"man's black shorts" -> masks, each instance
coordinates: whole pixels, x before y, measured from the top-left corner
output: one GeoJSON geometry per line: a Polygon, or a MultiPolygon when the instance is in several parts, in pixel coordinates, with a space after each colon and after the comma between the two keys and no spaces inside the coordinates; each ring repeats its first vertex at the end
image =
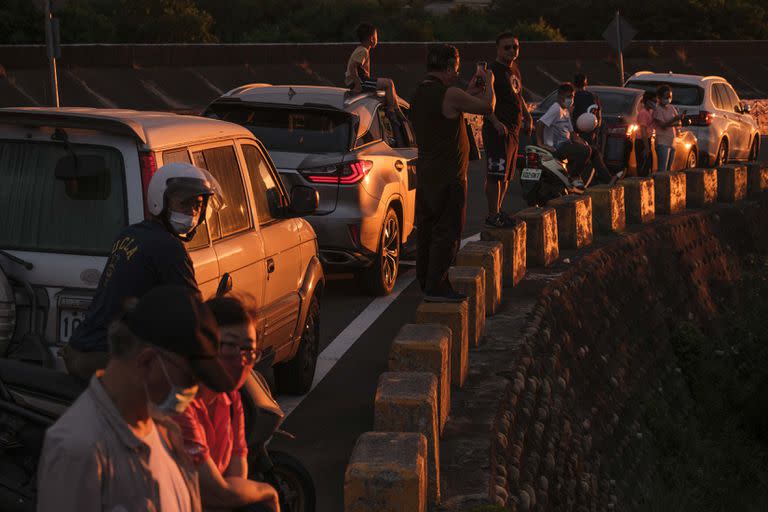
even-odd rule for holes
{"type": "Polygon", "coordinates": [[[514,176],[516,165],[518,145],[518,128],[509,129],[506,137],[501,136],[495,128],[489,123],[484,123],[482,132],[487,164],[487,177],[489,180],[504,181],[510,181],[514,176]]]}

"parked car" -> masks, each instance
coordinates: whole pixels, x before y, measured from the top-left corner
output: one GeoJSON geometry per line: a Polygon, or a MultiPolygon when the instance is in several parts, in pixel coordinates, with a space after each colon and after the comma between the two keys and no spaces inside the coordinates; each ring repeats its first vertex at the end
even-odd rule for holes
{"type": "MultiPolygon", "coordinates": [[[[602,107],[602,123],[599,129],[597,140],[607,167],[614,173],[625,170],[629,176],[636,175],[637,163],[634,148],[638,130],[637,119],[644,90],[626,87],[604,86],[587,86],[587,90],[597,95],[602,107]]],[[[684,129],[674,141],[675,157],[670,169],[676,170],[697,167],[698,143],[695,134],[684,129]]],[[[531,114],[535,123],[557,99],[557,91],[553,91],[538,104],[531,114]]],[[[521,153],[526,149],[522,143],[519,148],[521,153]]],[[[526,138],[526,144],[535,142],[530,138],[526,138]]]]}
{"type": "Polygon", "coordinates": [[[227,207],[211,216],[187,245],[194,265],[197,282],[204,297],[214,295],[221,276],[228,272],[236,289],[252,293],[263,316],[265,360],[274,364],[277,387],[283,392],[306,393],[312,382],[318,351],[320,297],[325,277],[317,254],[316,236],[310,224],[299,217],[317,208],[317,193],[309,188],[294,187],[289,197],[264,147],[250,132],[237,125],[194,116],[124,110],[80,108],[0,108],[0,301],[0,351],[18,359],[36,359],[51,367],[58,362],[51,354],[68,342],[73,331],[82,322],[117,234],[127,225],[143,220],[147,214],[145,200],[149,181],[160,165],[183,160],[207,169],[220,182],[227,207]],[[56,164],[73,154],[101,162],[81,175],[60,175],[56,164]]]}
{"type": "Polygon", "coordinates": [[[754,161],[758,158],[760,146],[760,135],[757,122],[750,114],[750,107],[741,102],[736,92],[726,79],[718,76],[703,76],[669,73],[654,73],[647,71],[642,71],[630,76],[625,86],[654,91],[661,85],[669,85],[672,89],[672,102],[678,109],[688,111],[684,130],[694,133],[697,137],[699,153],[698,158],[699,164],[717,166],[730,161],[754,161]]]}
{"type": "MultiPolygon", "coordinates": [[[[313,185],[320,193],[320,212],[306,217],[317,233],[321,260],[328,271],[358,272],[363,290],[376,295],[390,294],[396,282],[402,245],[407,241],[414,228],[417,149],[409,121],[401,116],[394,124],[385,114],[382,96],[375,93],[352,95],[348,89],[316,86],[273,86],[265,84],[251,84],[234,89],[213,102],[204,112],[205,116],[241,124],[255,134],[268,149],[286,186],[291,187],[313,185]]],[[[403,101],[400,108],[407,110],[409,105],[403,101]]]]}

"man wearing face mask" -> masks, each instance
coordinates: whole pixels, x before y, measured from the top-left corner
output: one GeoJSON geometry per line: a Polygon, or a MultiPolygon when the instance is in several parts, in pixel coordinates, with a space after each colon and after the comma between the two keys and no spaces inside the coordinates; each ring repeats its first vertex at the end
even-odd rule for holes
{"type": "Polygon", "coordinates": [[[214,316],[196,292],[186,286],[160,286],[148,292],[120,319],[111,324],[108,335],[111,356],[105,369],[92,376],[88,388],[46,433],[39,465],[37,510],[41,512],[63,510],[84,512],[156,510],[166,512],[200,512],[201,504],[197,476],[186,455],[180,431],[169,415],[183,413],[196,396],[199,383],[221,392],[232,390],[235,384],[217,356],[220,351],[220,335],[214,316]]]}
{"type": "Polygon", "coordinates": [[[240,389],[245,383],[261,353],[257,336],[255,300],[245,295],[229,295],[211,299],[206,302],[216,318],[221,334],[221,350],[219,358],[236,384],[235,390],[228,393],[219,393],[205,386],[201,386],[196,399],[184,413],[175,418],[182,431],[187,452],[198,469],[203,506],[212,509],[230,509],[236,507],[247,507],[248,512],[279,512],[279,502],[276,490],[268,484],[248,479],[248,451],[245,435],[245,421],[240,389]]]}
{"type": "Polygon", "coordinates": [[[467,178],[469,143],[463,113],[492,115],[496,103],[493,74],[477,69],[466,90],[457,87],[460,65],[458,48],[445,44],[431,46],[427,55],[427,74],[418,87],[411,103],[411,112],[418,149],[418,180],[416,192],[416,212],[418,229],[417,276],[426,300],[433,302],[459,302],[466,300],[465,296],[454,291],[448,280],[448,271],[458,251],[466,214],[467,178]]]}
{"type": "Polygon", "coordinates": [[[205,220],[207,208],[220,209],[223,203],[218,183],[208,172],[187,163],[180,162],[168,164],[158,169],[151,179],[147,191],[147,208],[149,216],[145,221],[126,227],[117,237],[103,272],[94,298],[81,325],[73,334],[69,344],[61,350],[68,373],[87,381],[96,370],[105,367],[108,358],[107,331],[109,324],[122,312],[126,298],[139,298],[157,285],[176,284],[198,291],[192,262],[183,242],[190,240],[201,222],[205,220]]]}

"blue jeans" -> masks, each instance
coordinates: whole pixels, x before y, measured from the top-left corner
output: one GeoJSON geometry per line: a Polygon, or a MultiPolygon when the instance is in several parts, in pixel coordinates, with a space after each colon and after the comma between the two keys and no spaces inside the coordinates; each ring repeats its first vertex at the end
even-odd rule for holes
{"type": "Polygon", "coordinates": [[[673,160],[674,162],[675,150],[673,147],[659,144],[656,144],[655,147],[657,156],[658,164],[658,171],[666,171],[670,170],[673,160]]]}

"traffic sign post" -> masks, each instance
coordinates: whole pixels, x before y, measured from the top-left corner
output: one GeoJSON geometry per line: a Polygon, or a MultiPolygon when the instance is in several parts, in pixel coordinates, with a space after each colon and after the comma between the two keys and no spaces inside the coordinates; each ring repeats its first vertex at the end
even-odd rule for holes
{"type": "Polygon", "coordinates": [[[619,11],[616,11],[615,17],[603,33],[603,37],[608,43],[612,47],[617,50],[620,76],[619,86],[623,86],[625,77],[624,72],[623,52],[631,43],[638,31],[621,16],[619,11]]]}
{"type": "Polygon", "coordinates": [[[60,57],[59,30],[58,20],[53,15],[51,7],[51,0],[45,0],[44,5],[46,46],[49,63],[49,69],[51,93],[51,103],[56,107],[60,107],[59,96],[56,59],[60,57]]]}

